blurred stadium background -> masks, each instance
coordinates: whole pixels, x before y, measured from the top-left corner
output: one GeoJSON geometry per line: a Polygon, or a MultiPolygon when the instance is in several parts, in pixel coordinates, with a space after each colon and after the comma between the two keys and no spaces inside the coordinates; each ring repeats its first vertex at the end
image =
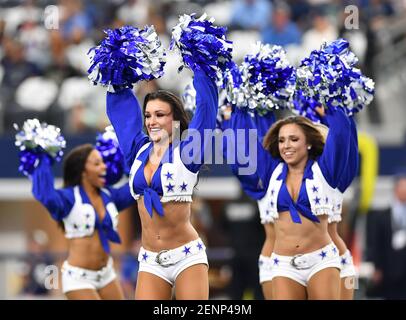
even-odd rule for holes
{"type": "MultiPolygon", "coordinates": [[[[0,281],[0,299],[64,299],[59,289],[46,290],[43,285],[46,265],[60,265],[66,254],[66,245],[63,235],[42,206],[32,198],[30,181],[18,171],[17,149],[14,145],[13,123],[22,124],[25,119],[34,117],[60,127],[67,141],[67,151],[80,143],[94,142],[96,133],[102,131],[108,123],[105,113],[105,89],[91,85],[87,79],[88,58],[86,52],[103,38],[103,30],[129,24],[139,27],[149,24],[154,24],[165,47],[169,46],[171,29],[177,22],[179,14],[205,13],[216,18],[216,24],[229,27],[228,38],[234,42],[234,61],[239,62],[256,41],[284,46],[292,63],[297,65],[311,50],[319,48],[323,40],[331,41],[341,37],[348,39],[353,50],[359,58],[360,68],[376,82],[375,101],[356,117],[360,135],[361,171],[346,194],[344,217],[339,230],[353,253],[359,276],[355,293],[357,299],[370,298],[369,291],[374,273],[374,266],[368,259],[366,218],[368,211],[388,207],[392,199],[393,176],[398,168],[406,166],[405,120],[406,116],[406,0],[285,0],[232,0],[224,1],[202,0],[108,0],[104,1],[90,0],[0,0],[0,281]]],[[[195,202],[193,220],[209,248],[211,299],[243,298],[248,299],[261,298],[257,282],[257,260],[263,236],[255,204],[244,197],[236,180],[225,165],[213,165],[202,173],[195,202]]],[[[113,247],[116,265],[128,298],[132,298],[137,268],[136,254],[139,246],[140,229],[136,208],[130,208],[120,216],[120,231],[123,241],[122,245],[113,247]]],[[[180,95],[185,86],[192,80],[188,70],[178,74],[179,58],[169,52],[165,76],[155,81],[138,85],[135,90],[140,100],[146,93],[161,88],[170,90],[180,95]]],[[[55,167],[56,177],[61,177],[61,164],[55,167]]]]}

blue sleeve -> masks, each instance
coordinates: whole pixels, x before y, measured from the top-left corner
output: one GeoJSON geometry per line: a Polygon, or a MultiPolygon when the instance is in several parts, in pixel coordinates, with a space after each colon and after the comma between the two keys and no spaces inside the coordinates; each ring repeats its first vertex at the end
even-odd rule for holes
{"type": "Polygon", "coordinates": [[[74,203],[74,197],[71,190],[65,189],[56,190],[54,187],[54,178],[51,171],[51,167],[48,158],[43,158],[40,163],[31,176],[32,182],[32,193],[36,200],[42,203],[50,213],[53,219],[60,221],[68,215],[72,208],[74,203]]]}
{"type": "Polygon", "coordinates": [[[270,111],[265,114],[266,115],[260,116],[256,111],[254,119],[256,127],[258,131],[258,138],[261,144],[263,143],[263,140],[265,136],[270,128],[275,122],[276,120],[275,116],[273,112],[270,111]]]}
{"type": "Polygon", "coordinates": [[[211,152],[211,144],[213,135],[216,128],[216,122],[218,107],[218,94],[217,87],[214,81],[206,75],[204,71],[195,71],[193,83],[196,93],[196,108],[195,113],[188,127],[188,135],[180,142],[180,148],[182,160],[187,168],[191,171],[196,173],[200,168],[204,162],[204,156],[205,152],[211,152]],[[209,130],[210,134],[206,137],[204,133],[205,130],[209,130]]]}
{"type": "Polygon", "coordinates": [[[356,124],[352,116],[348,119],[350,120],[351,133],[349,149],[349,153],[347,163],[347,170],[344,170],[343,174],[340,180],[338,185],[338,189],[343,192],[347,189],[357,174],[358,172],[359,163],[358,142],[358,138],[357,133],[356,124]]]}
{"type": "Polygon", "coordinates": [[[227,149],[222,151],[234,175],[238,178],[243,189],[247,195],[254,199],[261,199],[265,194],[268,187],[268,183],[272,172],[278,164],[263,147],[257,135],[255,135],[256,152],[253,157],[250,150],[252,150],[252,144],[250,144],[250,129],[257,133],[254,121],[248,112],[239,108],[235,108],[231,116],[230,123],[230,128],[233,132],[232,139],[228,139],[226,134],[223,138],[228,140],[223,142],[223,147],[227,149]],[[255,171],[251,174],[241,174],[241,169],[250,167],[254,165],[255,171]],[[248,158],[248,162],[245,163],[240,160],[248,158]]]}
{"type": "Polygon", "coordinates": [[[125,183],[124,185],[118,188],[107,187],[111,194],[112,198],[112,199],[116,206],[118,211],[120,211],[134,204],[136,201],[132,196],[130,192],[129,184],[125,183]]]}
{"type": "Polygon", "coordinates": [[[143,120],[140,106],[137,99],[131,89],[124,89],[114,93],[107,92],[107,114],[115,131],[128,168],[131,168],[133,162],[138,151],[143,145],[149,141],[148,136],[143,131],[143,120]]]}
{"type": "Polygon", "coordinates": [[[332,111],[332,108],[327,108],[325,117],[328,124],[329,130],[323,152],[317,161],[326,180],[332,188],[337,188],[339,181],[347,168],[346,167],[349,153],[350,135],[351,135],[350,124],[348,118],[343,111],[339,107],[332,111]]]}

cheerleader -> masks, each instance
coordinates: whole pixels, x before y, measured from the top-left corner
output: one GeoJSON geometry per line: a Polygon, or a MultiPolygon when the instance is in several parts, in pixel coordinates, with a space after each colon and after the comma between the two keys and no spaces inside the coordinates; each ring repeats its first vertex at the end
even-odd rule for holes
{"type": "Polygon", "coordinates": [[[106,167],[98,150],[90,144],[84,144],[73,149],[65,158],[63,177],[64,185],[63,189],[55,189],[50,159],[47,155],[42,156],[39,164],[32,174],[32,192],[35,198],[44,205],[54,219],[62,226],[68,241],[68,257],[62,267],[62,289],[67,298],[72,300],[81,299],[95,300],[100,299],[124,299],[123,293],[113,267],[113,260],[110,254],[109,241],[120,243],[120,238],[117,230],[118,212],[129,206],[134,202],[127,184],[120,188],[105,187],[106,167]]]}
{"type": "Polygon", "coordinates": [[[124,89],[115,93],[107,93],[107,114],[115,130],[127,164],[131,167],[129,184],[132,195],[137,199],[142,228],[142,246],[139,253],[139,272],[135,295],[135,299],[171,299],[174,286],[176,299],[208,299],[209,290],[208,281],[208,264],[205,246],[190,221],[192,194],[197,181],[198,172],[204,160],[205,147],[209,139],[205,139],[204,129],[215,130],[218,101],[217,89],[214,80],[208,77],[204,71],[198,69],[194,74],[193,84],[196,90],[196,110],[193,118],[188,126],[186,113],[179,98],[167,91],[160,91],[148,94],[145,98],[142,109],[144,113],[145,123],[142,118],[141,109],[136,98],[130,89],[124,89]],[[182,140],[175,139],[175,129],[179,129],[182,140]],[[148,134],[143,133],[143,124],[148,134]],[[183,132],[188,129],[187,135],[183,132]]]}

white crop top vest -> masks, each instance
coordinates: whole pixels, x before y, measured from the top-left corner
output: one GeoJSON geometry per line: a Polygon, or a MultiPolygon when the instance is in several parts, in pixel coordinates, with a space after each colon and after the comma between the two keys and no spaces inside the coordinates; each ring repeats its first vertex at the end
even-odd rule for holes
{"type": "MultiPolygon", "coordinates": [[[[192,196],[194,187],[197,181],[198,172],[195,173],[189,170],[184,164],[181,159],[180,148],[180,143],[177,146],[173,148],[173,163],[167,162],[162,164],[160,175],[160,180],[162,191],[161,202],[177,201],[192,202],[192,196]],[[165,185],[169,182],[174,186],[173,190],[169,190],[165,185]],[[168,179],[168,172],[170,175],[170,179],[168,179]]],[[[137,194],[134,190],[134,178],[138,169],[140,168],[142,161],[137,158],[148,148],[151,143],[151,141],[142,147],[138,152],[131,168],[130,172],[129,181],[130,191],[134,199],[138,200],[141,194],[137,194]]]]}
{"type": "MultiPolygon", "coordinates": [[[[311,207],[311,211],[316,215],[328,215],[329,217],[333,216],[334,210],[334,205],[336,202],[336,190],[330,186],[324,177],[316,160],[312,165],[311,169],[313,173],[313,179],[306,179],[305,182],[306,191],[311,207]]],[[[282,185],[283,181],[277,179],[282,172],[284,163],[280,163],[272,173],[267,191],[264,197],[258,201],[259,210],[260,210],[261,223],[269,223],[279,218],[277,202],[280,189],[282,185]]]]}
{"type": "MultiPolygon", "coordinates": [[[[96,218],[96,214],[95,210],[92,205],[87,203],[83,203],[82,198],[80,194],[79,186],[75,186],[73,189],[74,193],[74,197],[75,201],[73,206],[67,217],[66,216],[63,220],[65,231],[65,237],[69,239],[74,238],[78,238],[90,236],[94,233],[96,218]]],[[[109,202],[106,207],[106,213],[104,214],[109,214],[113,225],[113,229],[117,232],[118,216],[118,210],[113,202],[109,202]]],[[[106,193],[109,194],[109,191],[105,189],[101,189],[106,193]]]]}

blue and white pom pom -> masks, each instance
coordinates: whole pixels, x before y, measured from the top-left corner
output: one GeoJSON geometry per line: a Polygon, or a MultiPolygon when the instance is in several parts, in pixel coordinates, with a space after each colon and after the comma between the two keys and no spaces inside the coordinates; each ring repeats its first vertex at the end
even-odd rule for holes
{"type": "Polygon", "coordinates": [[[254,53],[245,57],[242,66],[242,76],[244,80],[248,82],[249,93],[251,97],[249,105],[250,109],[258,108],[269,109],[292,108],[292,98],[295,88],[295,76],[294,67],[289,63],[284,50],[281,46],[271,46],[268,44],[264,44],[257,42],[254,49],[254,53]]]}
{"type": "Polygon", "coordinates": [[[351,115],[359,111],[366,106],[372,101],[374,93],[374,82],[369,78],[363,75],[360,70],[355,67],[358,60],[354,54],[349,49],[349,43],[343,39],[339,39],[328,45],[324,44],[320,50],[314,50],[309,57],[302,60],[301,64],[296,73],[297,79],[297,89],[302,91],[304,96],[314,99],[324,106],[328,108],[341,106],[344,109],[347,115],[351,115]]]}
{"type": "Polygon", "coordinates": [[[96,142],[95,147],[100,153],[107,168],[105,179],[106,179],[106,185],[113,185],[117,183],[122,177],[124,172],[124,158],[119,146],[118,140],[115,132],[112,126],[108,126],[103,133],[99,133],[96,138],[96,142]]]}
{"type": "Polygon", "coordinates": [[[294,93],[293,102],[293,107],[292,111],[296,114],[303,116],[311,120],[312,122],[317,123],[322,123],[321,117],[320,116],[316,111],[316,107],[320,106],[321,105],[317,101],[312,98],[307,97],[303,94],[302,90],[298,90],[294,93]]]}
{"type": "Polygon", "coordinates": [[[225,90],[226,102],[238,107],[246,107],[249,95],[247,83],[243,82],[241,67],[233,63],[230,68],[223,73],[222,81],[219,81],[218,85],[221,91],[225,90]]]}
{"type": "Polygon", "coordinates": [[[42,157],[46,156],[50,158],[51,162],[55,161],[59,162],[62,158],[63,154],[63,150],[66,146],[66,142],[64,138],[61,134],[61,130],[57,127],[44,123],[40,123],[38,119],[29,119],[24,122],[22,129],[20,130],[17,124],[14,124],[14,129],[19,130],[15,137],[15,145],[20,149],[19,156],[20,161],[19,170],[27,176],[31,175],[39,163],[42,157]]]}
{"type": "Polygon", "coordinates": [[[226,27],[218,27],[213,25],[214,17],[206,21],[206,14],[203,14],[200,18],[196,19],[195,14],[189,15],[185,15],[179,17],[179,23],[172,29],[172,38],[170,46],[171,51],[175,48],[180,51],[183,65],[179,69],[180,72],[185,65],[193,71],[202,69],[211,78],[216,80],[221,77],[221,73],[225,71],[230,65],[232,57],[232,42],[226,39],[226,27]]]}
{"type": "Polygon", "coordinates": [[[131,26],[125,26],[113,30],[109,29],[105,31],[107,35],[105,39],[96,47],[90,49],[88,53],[91,57],[92,62],[88,71],[90,80],[95,84],[99,84],[103,86],[116,86],[120,88],[131,88],[133,84],[143,80],[150,80],[158,78],[163,75],[163,68],[165,64],[165,53],[157,34],[153,26],[148,26],[140,30],[131,26]]]}

